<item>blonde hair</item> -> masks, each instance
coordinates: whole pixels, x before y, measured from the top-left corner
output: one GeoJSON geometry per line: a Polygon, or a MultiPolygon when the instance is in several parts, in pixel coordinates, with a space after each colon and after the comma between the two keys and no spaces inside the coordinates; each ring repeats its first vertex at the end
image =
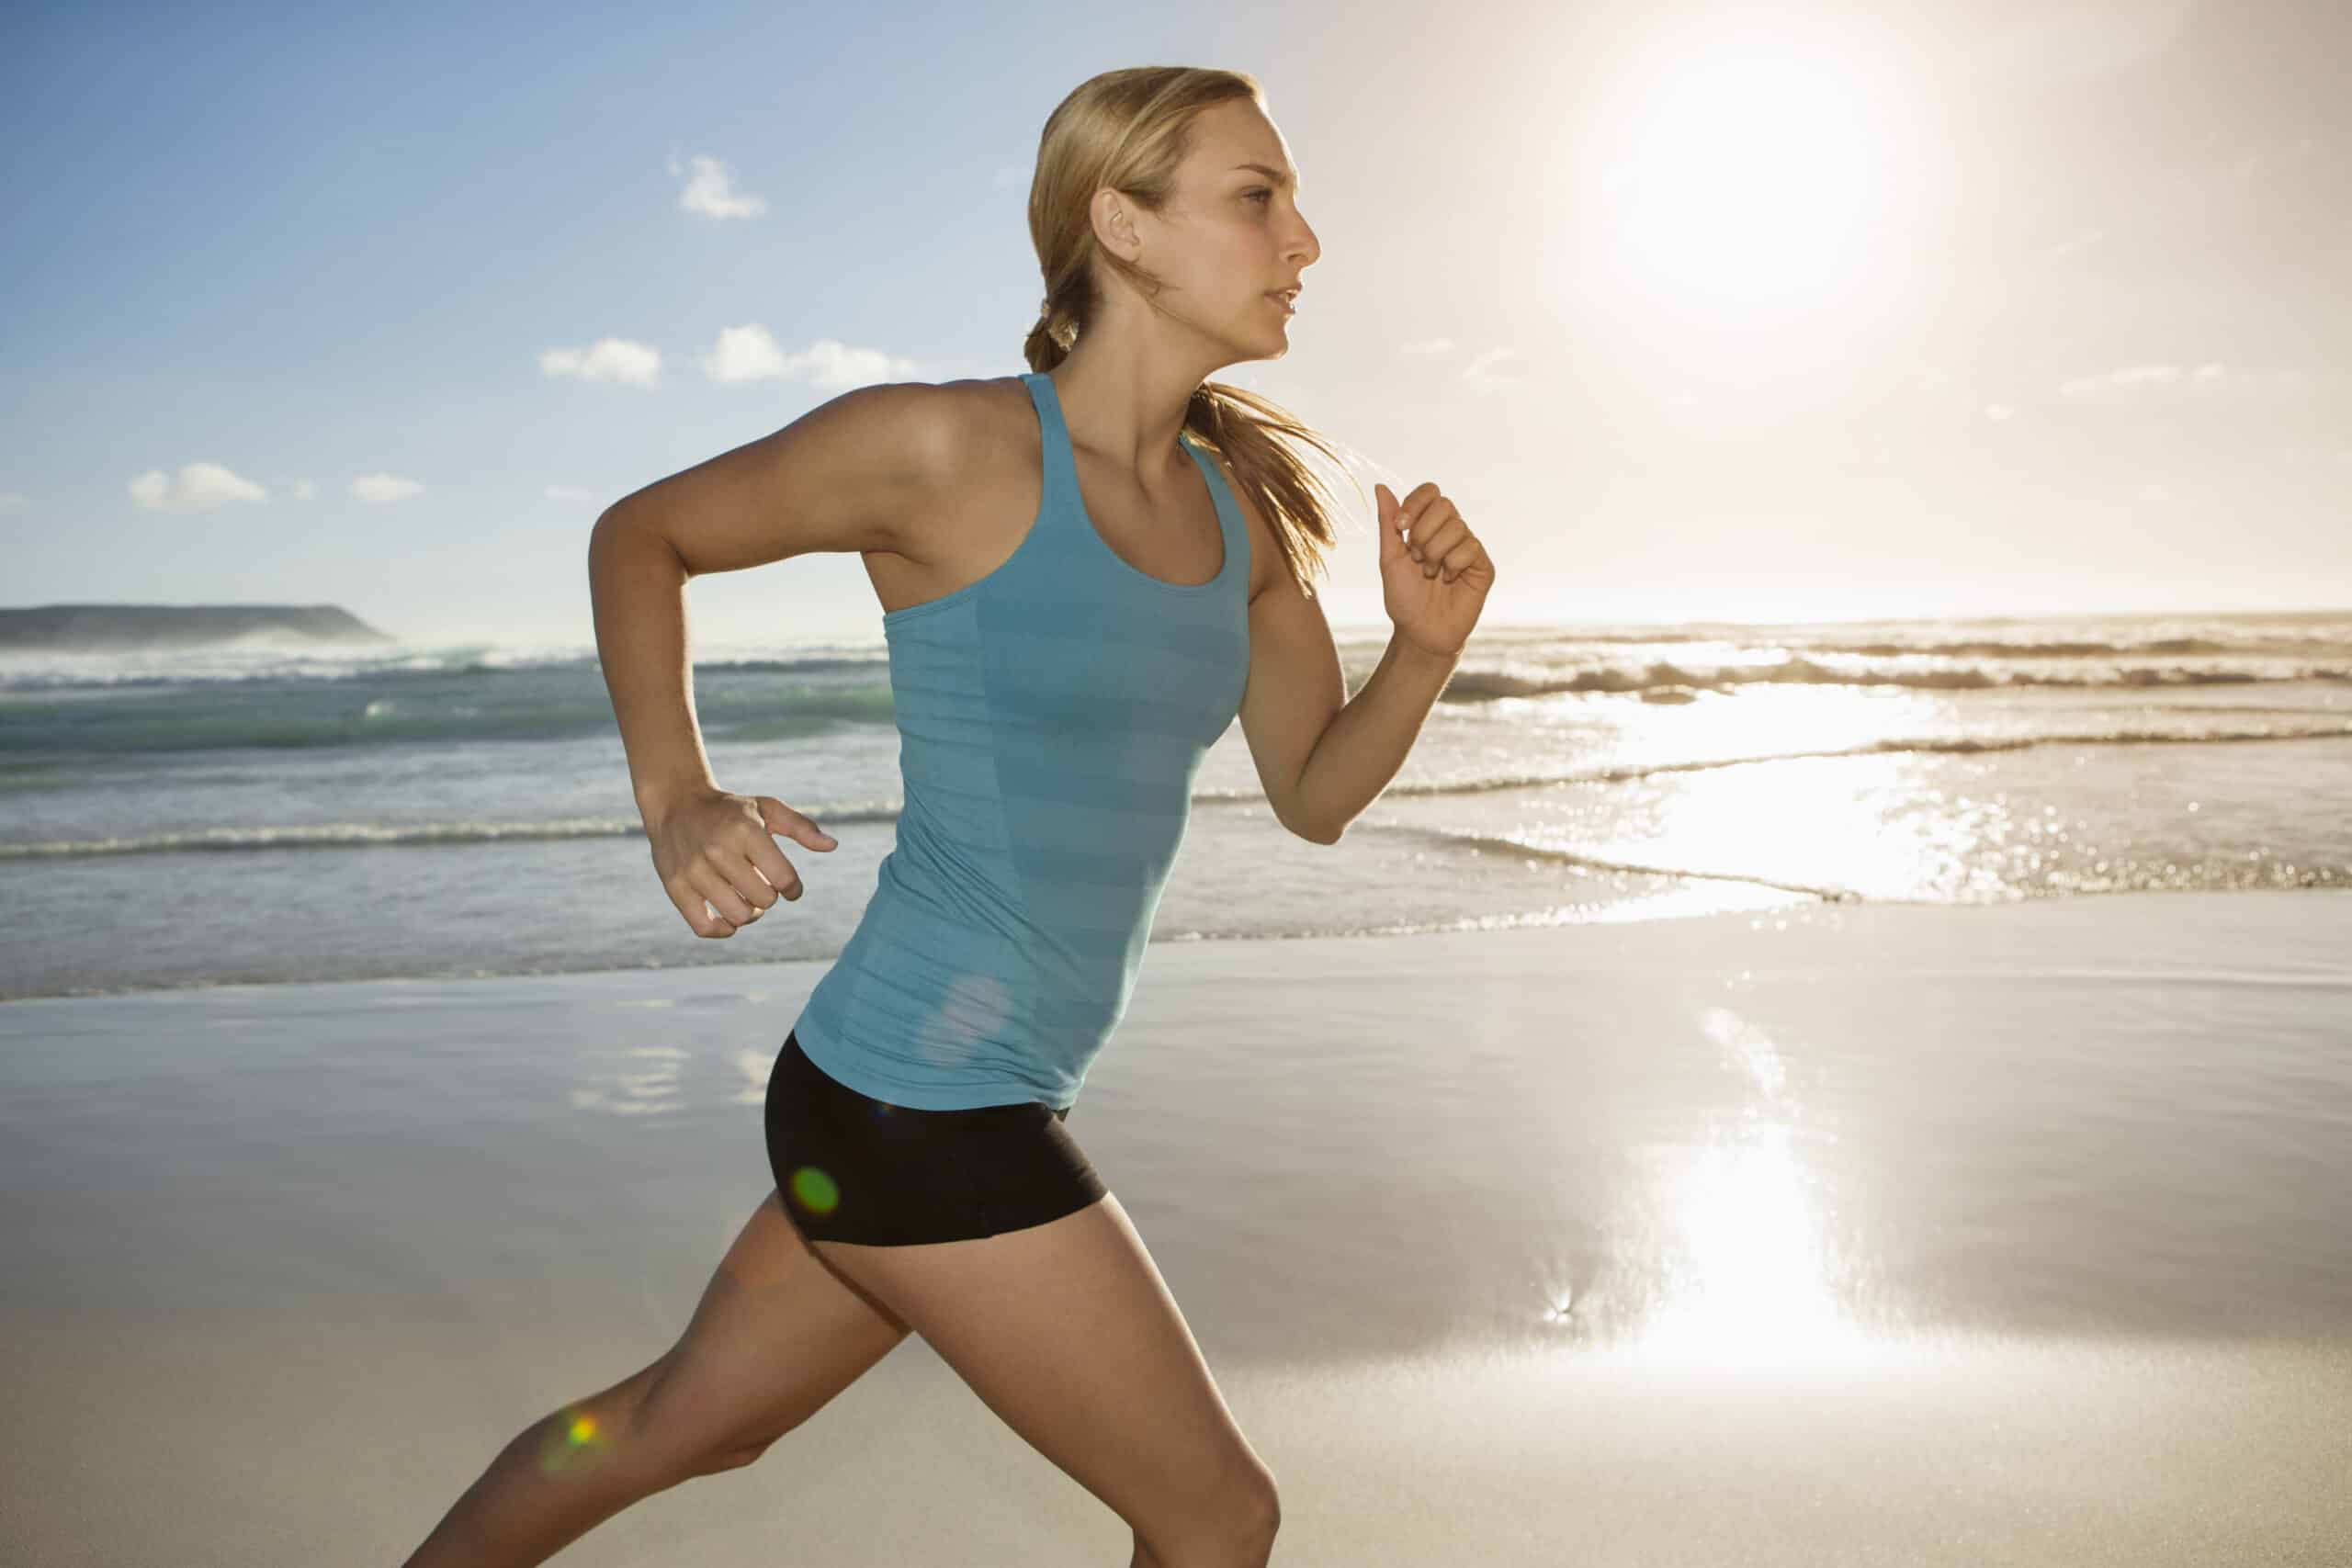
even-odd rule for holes
{"type": "MultiPolygon", "coordinates": [[[[1159,213],[1174,194],[1177,168],[1190,150],[1192,117],[1211,105],[1245,97],[1265,108],[1261,85],[1246,73],[1209,68],[1156,66],[1113,70],[1084,81],[1053,109],[1044,127],[1028,205],[1029,226],[1046,289],[1040,315],[1023,349],[1033,371],[1046,371],[1065,358],[1099,306],[1090,260],[1125,274],[1149,298],[1165,287],[1162,279],[1097,245],[1090,219],[1092,194],[1109,186],[1148,210],[1159,213]]],[[[1205,380],[1191,398],[1184,422],[1186,432],[1222,458],[1271,527],[1288,570],[1304,595],[1315,597],[1310,574],[1324,565],[1322,549],[1336,542],[1329,491],[1301,459],[1300,448],[1310,446],[1345,467],[1335,446],[1279,405],[1244,389],[1205,380]]]]}

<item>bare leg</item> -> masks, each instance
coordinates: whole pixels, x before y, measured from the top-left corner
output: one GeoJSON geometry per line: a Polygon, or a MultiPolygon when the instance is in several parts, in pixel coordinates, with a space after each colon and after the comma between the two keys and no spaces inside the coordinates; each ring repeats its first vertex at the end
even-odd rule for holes
{"type": "Polygon", "coordinates": [[[748,1463],[869,1369],[907,1337],[908,1325],[839,1277],[809,1250],[770,1192],[748,1220],[710,1280],[679,1344],[647,1367],[598,1393],[562,1406],[524,1429],[503,1448],[403,1565],[409,1568],[532,1568],[628,1506],[685,1480],[748,1463]]]}
{"type": "Polygon", "coordinates": [[[658,1362],[609,1389],[544,1416],[509,1441],[406,1562],[406,1568],[463,1563],[537,1564],[605,1518],[684,1476],[655,1472],[641,1451],[611,1440],[634,1430],[644,1390],[658,1371],[658,1362]]]}
{"type": "Polygon", "coordinates": [[[1171,1294],[1115,1195],[1106,1196],[1064,1218],[981,1238],[926,1245],[873,1247],[820,1239],[812,1246],[871,1296],[912,1325],[978,1396],[1021,1437],[1117,1513],[1135,1531],[1134,1568],[1264,1568],[1280,1522],[1274,1477],[1238,1427],[1171,1294]]]}

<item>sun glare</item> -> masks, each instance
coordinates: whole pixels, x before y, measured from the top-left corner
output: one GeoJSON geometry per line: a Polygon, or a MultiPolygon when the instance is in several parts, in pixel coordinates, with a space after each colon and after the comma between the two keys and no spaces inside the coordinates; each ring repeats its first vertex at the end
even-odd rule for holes
{"type": "Polygon", "coordinates": [[[1866,124],[1856,96],[1836,73],[1790,59],[1745,58],[1690,67],[1676,75],[1649,105],[1632,133],[1626,154],[1610,169],[1603,188],[1620,209],[1619,231],[1630,266],[1692,291],[1739,299],[1768,299],[1826,282],[1849,265],[1872,173],[1866,124]]]}

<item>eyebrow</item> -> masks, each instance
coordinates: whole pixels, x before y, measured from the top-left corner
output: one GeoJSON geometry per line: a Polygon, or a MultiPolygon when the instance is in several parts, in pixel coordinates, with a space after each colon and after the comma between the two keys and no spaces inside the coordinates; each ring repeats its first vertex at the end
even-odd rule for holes
{"type": "Polygon", "coordinates": [[[1245,163],[1234,166],[1238,170],[1249,170],[1261,174],[1272,180],[1279,186],[1290,186],[1303,189],[1303,184],[1276,169],[1261,164],[1245,163]]]}

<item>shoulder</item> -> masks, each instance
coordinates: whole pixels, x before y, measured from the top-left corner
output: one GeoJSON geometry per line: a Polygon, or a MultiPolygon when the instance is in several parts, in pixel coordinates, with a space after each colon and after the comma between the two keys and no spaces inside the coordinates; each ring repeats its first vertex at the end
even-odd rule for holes
{"type": "Polygon", "coordinates": [[[1016,377],[938,382],[906,381],[867,384],[842,394],[818,411],[831,427],[829,433],[865,451],[859,455],[887,457],[901,469],[911,468],[934,485],[947,487],[967,477],[967,464],[1001,445],[1009,407],[1027,407],[1026,390],[1016,377]]]}
{"type": "Polygon", "coordinates": [[[944,419],[972,450],[1001,443],[1007,433],[1035,423],[1034,405],[1024,384],[1017,376],[967,378],[924,385],[944,419]]]}
{"type": "Polygon", "coordinates": [[[915,522],[937,511],[968,477],[973,456],[990,449],[978,429],[972,383],[885,382],[854,387],[807,411],[781,428],[631,492],[605,509],[664,537],[692,575],[739,570],[809,552],[899,550],[915,522]]]}
{"type": "Polygon", "coordinates": [[[934,487],[943,493],[968,492],[1011,463],[1018,464],[1025,432],[1030,448],[1035,446],[1035,415],[1026,387],[1018,377],[996,377],[917,384],[924,394],[928,466],[934,487]]]}
{"type": "Polygon", "coordinates": [[[1027,434],[1025,468],[1033,472],[1036,464],[1037,429],[1028,390],[1017,376],[932,382],[895,382],[868,389],[885,393],[898,404],[899,416],[892,440],[920,470],[920,493],[908,497],[894,516],[889,551],[912,560],[933,562],[961,547],[955,543],[970,533],[973,513],[988,514],[999,496],[1017,491],[1024,468],[1023,431],[1027,434]]]}

